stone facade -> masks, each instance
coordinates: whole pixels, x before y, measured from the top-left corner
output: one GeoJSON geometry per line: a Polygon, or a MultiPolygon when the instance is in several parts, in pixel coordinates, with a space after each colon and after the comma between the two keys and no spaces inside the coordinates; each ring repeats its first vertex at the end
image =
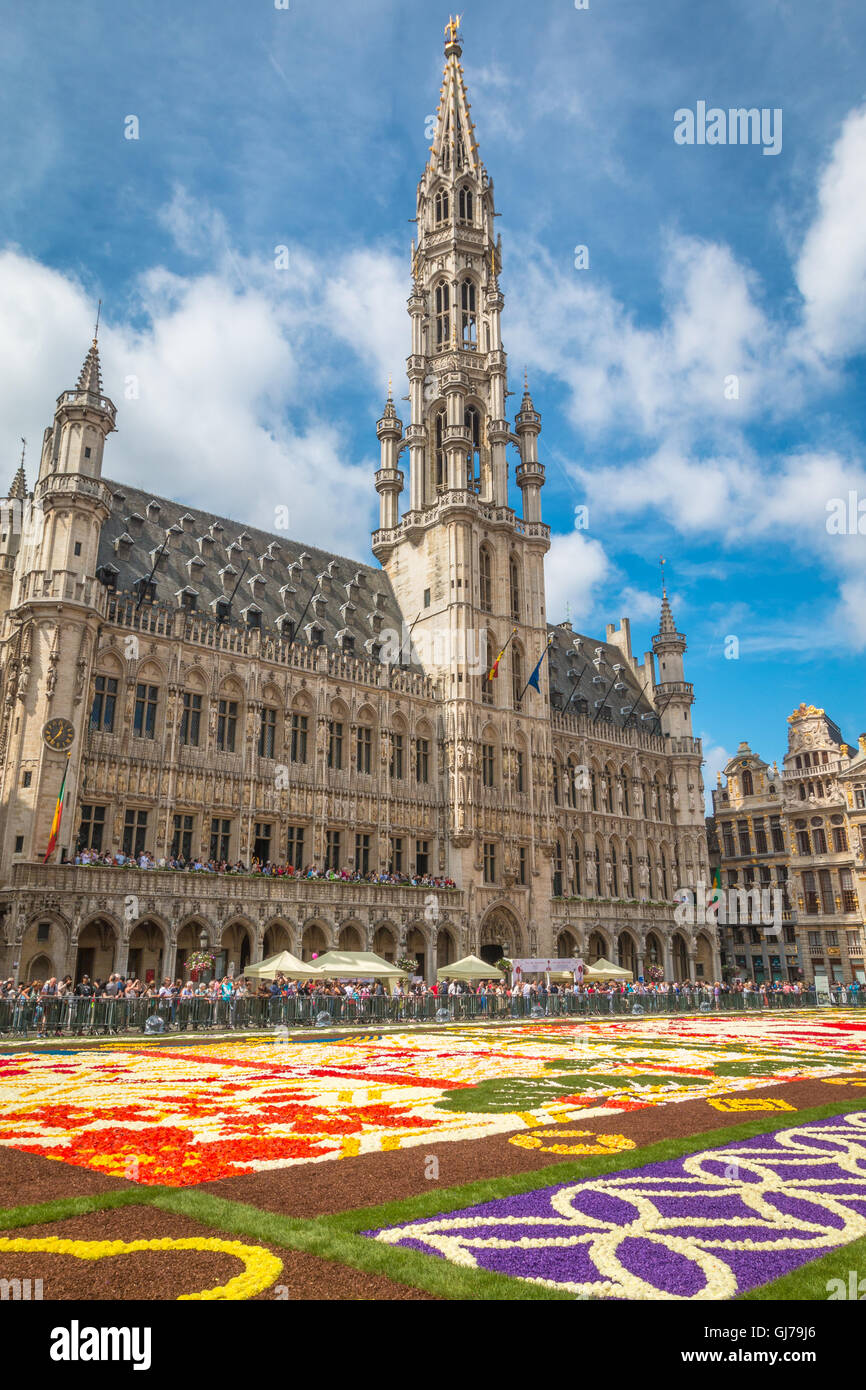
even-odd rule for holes
{"type": "MultiPolygon", "coordinates": [[[[627,619],[596,640],[547,621],[543,566],[550,533],[541,516],[540,416],[526,385],[515,420],[506,418],[508,370],[499,327],[504,306],[492,182],[478,155],[460,63],[460,44],[449,39],[436,130],[419,191],[410,298],[409,421],[405,431],[390,393],[378,425],[380,524],[372,539],[377,568],[104,479],[102,450],[116,423],[93,341],[76,388],[62,393],[44,443],[29,528],[9,527],[0,546],[2,706],[0,729],[0,973],[174,972],[204,938],[237,967],[285,945],[304,956],[337,945],[417,956],[427,973],[469,951],[482,954],[617,956],[638,972],[656,963],[677,977],[717,977],[720,967],[715,932],[675,927],[673,892],[708,873],[700,742],[691,731],[693,692],[682,667],[685,648],[665,595],[651,653],[635,658],[627,619]],[[114,851],[274,861],[449,876],[455,889],[63,865],[83,843],[114,851]],[[60,718],[73,726],[61,836],[50,864],[42,863],[66,758],[42,737],[47,721],[60,718]],[[521,516],[508,504],[509,448],[515,450],[521,516]],[[401,510],[406,454],[409,506],[401,510]]],[[[20,470],[13,485],[27,510],[26,484],[20,470]]]]}
{"type": "Polygon", "coordinates": [[[813,980],[817,969],[832,981],[864,980],[864,923],[866,919],[866,736],[861,736],[856,754],[843,740],[840,730],[822,709],[802,705],[789,716],[788,749],[781,772],[774,762],[771,770],[744,742],[724,770],[726,782],[713,792],[713,823],[724,889],[784,888],[785,900],[781,935],[768,935],[763,924],[752,917],[721,929],[725,976],[764,979],[813,980]]]}

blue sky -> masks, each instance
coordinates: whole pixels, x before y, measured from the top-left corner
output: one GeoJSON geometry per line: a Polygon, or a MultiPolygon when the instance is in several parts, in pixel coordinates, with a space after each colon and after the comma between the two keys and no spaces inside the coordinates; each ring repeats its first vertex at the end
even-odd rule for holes
{"type": "MultiPolygon", "coordinates": [[[[463,15],[464,68],[482,156],[494,180],[503,241],[504,339],[516,391],[525,365],[543,423],[544,513],[555,534],[548,566],[549,616],[591,633],[629,614],[638,655],[656,629],[660,554],[666,555],[674,615],[688,636],[687,675],[696,685],[695,730],[705,737],[707,782],[743,737],[769,761],[785,753],[785,718],[801,700],[825,706],[852,741],[865,728],[866,534],[828,535],[827,503],[852,491],[866,504],[864,359],[866,336],[866,10],[858,0],[728,0],[718,7],[685,0],[591,0],[587,11],[566,0],[475,0],[463,15]],[[757,146],[679,146],[673,139],[675,110],[707,106],[782,108],[782,153],[766,157],[757,146]],[[589,269],[574,269],[574,246],[589,247],[589,269]],[[575,505],[588,506],[589,528],[574,530],[575,505]],[[724,658],[726,637],[738,638],[738,659],[724,658]]],[[[119,433],[108,442],[106,474],[264,526],[288,503],[292,534],[367,560],[377,514],[375,429],[389,372],[404,395],[410,219],[442,70],[443,6],[382,0],[293,0],[281,11],[270,0],[63,4],[45,0],[27,9],[3,3],[0,253],[0,449],[11,477],[22,434],[30,440],[31,474],[56,395],[76,377],[100,296],[105,385],[119,407],[119,433]],[[275,246],[289,247],[289,269],[274,268],[275,246]],[[139,140],[123,138],[128,115],[139,118],[139,140]]]]}

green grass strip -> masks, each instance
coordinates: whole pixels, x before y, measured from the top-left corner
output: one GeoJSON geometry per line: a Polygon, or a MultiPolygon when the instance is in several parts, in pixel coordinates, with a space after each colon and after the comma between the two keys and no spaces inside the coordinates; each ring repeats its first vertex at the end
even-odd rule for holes
{"type": "MultiPolygon", "coordinates": [[[[864,1101],[830,1102],[796,1112],[770,1112],[742,1124],[661,1141],[646,1147],[608,1155],[587,1156],[579,1159],[553,1163],[541,1168],[420,1194],[411,1198],[319,1217],[318,1221],[335,1229],[354,1231],[404,1224],[413,1220],[437,1215],[496,1199],[566,1182],[581,1181],[679,1157],[683,1155],[737,1142],[780,1129],[792,1127],[852,1111],[864,1111],[864,1101]]],[[[611,1124],[615,1127],[616,1115],[611,1115],[611,1124]]]]}
{"type": "MultiPolygon", "coordinates": [[[[458,1266],[440,1258],[403,1247],[385,1245],[358,1234],[361,1230],[392,1226],[564,1182],[585,1180],[655,1163],[864,1108],[863,1101],[833,1102],[794,1113],[770,1112],[742,1124],[663,1141],[639,1149],[554,1163],[539,1169],[423,1193],[408,1199],[306,1219],[290,1217],[200,1191],[194,1187],[136,1187],[0,1211],[0,1230],[54,1221],[112,1207],[151,1205],[225,1232],[330,1260],[451,1300],[535,1300],[574,1301],[573,1295],[500,1274],[458,1266]]],[[[866,1237],[842,1247],[788,1275],[739,1297],[743,1299],[826,1299],[826,1280],[837,1277],[847,1281],[849,1269],[866,1260],[866,1237]]]]}
{"type": "Polygon", "coordinates": [[[738,1301],[830,1301],[827,1283],[833,1278],[843,1282],[845,1299],[849,1296],[849,1272],[854,1269],[858,1281],[866,1276],[866,1236],[838,1248],[769,1283],[760,1286],[739,1296],[738,1301]]]}
{"type": "Polygon", "coordinates": [[[465,1269],[433,1256],[405,1248],[390,1248],[370,1239],[328,1228],[321,1217],[310,1221],[289,1217],[186,1188],[162,1191],[152,1204],[230,1233],[334,1261],[366,1273],[384,1276],[395,1282],[422,1290],[440,1298],[454,1300],[539,1300],[574,1301],[573,1295],[479,1269],[465,1269]]]}
{"type": "Polygon", "coordinates": [[[0,1231],[20,1227],[57,1221],[87,1214],[91,1212],[125,1206],[148,1204],[149,1199],[140,1188],[124,1189],[51,1200],[45,1203],[25,1205],[7,1209],[0,1208],[0,1231]]]}

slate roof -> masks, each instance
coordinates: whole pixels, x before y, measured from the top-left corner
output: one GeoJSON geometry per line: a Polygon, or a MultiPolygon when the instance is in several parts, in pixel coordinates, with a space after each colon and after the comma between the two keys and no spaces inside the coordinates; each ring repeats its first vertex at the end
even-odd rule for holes
{"type": "Polygon", "coordinates": [[[552,709],[572,714],[583,713],[594,719],[597,714],[599,725],[606,719],[621,728],[627,724],[649,733],[658,734],[660,722],[646,694],[641,694],[641,685],[619,648],[599,639],[585,636],[563,627],[548,627],[555,637],[548,657],[552,709]]]}
{"type": "MultiPolygon", "coordinates": [[[[260,609],[262,630],[276,636],[283,615],[296,624],[304,614],[298,640],[310,640],[311,627],[321,628],[323,645],[340,650],[346,634],[354,638],[354,655],[366,659],[386,628],[401,631],[402,617],[387,574],[377,567],[150,493],[134,486],[105,479],[115,498],[112,513],[102,529],[97,562],[102,574],[114,571],[116,592],[138,595],[137,583],[150,577],[156,556],[169,530],[171,543],[159,559],[153,574],[155,604],[177,609],[180,591],[194,590],[196,613],[217,617],[217,600],[225,599],[244,572],[232,603],[231,619],[242,623],[250,606],[260,609]],[[307,605],[318,585],[318,576],[324,576],[321,599],[307,605]],[[228,590],[224,589],[222,571],[227,571],[228,590]]],[[[548,658],[552,708],[595,716],[599,699],[605,701],[598,718],[622,726],[627,722],[650,733],[658,733],[659,721],[618,647],[559,627],[548,627],[554,638],[548,658]],[[575,676],[579,672],[579,683],[569,704],[575,676]]],[[[408,662],[408,643],[404,664],[420,672],[417,661],[408,662]]]]}
{"type": "Polygon", "coordinates": [[[104,479],[114,495],[113,511],[101,530],[98,558],[101,576],[114,570],[116,592],[138,594],[137,582],[149,577],[158,551],[170,531],[170,544],[160,557],[153,574],[155,603],[175,610],[179,605],[178,593],[186,588],[195,591],[195,611],[204,616],[217,616],[217,601],[227,598],[240,578],[230,614],[233,621],[244,622],[250,606],[260,609],[262,631],[279,636],[279,619],[284,615],[296,624],[303,619],[297,638],[308,641],[311,627],[321,628],[324,646],[344,650],[344,636],[354,637],[354,656],[369,659],[384,629],[401,630],[402,617],[387,575],[381,569],[346,557],[147,492],[127,484],[104,479]],[[317,587],[320,575],[322,597],[307,605],[317,587]],[[221,571],[226,571],[226,590],[221,571]]]}

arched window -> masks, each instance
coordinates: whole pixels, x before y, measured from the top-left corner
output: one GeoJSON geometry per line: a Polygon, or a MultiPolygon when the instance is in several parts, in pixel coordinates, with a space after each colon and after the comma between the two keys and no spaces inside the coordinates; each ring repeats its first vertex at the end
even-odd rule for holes
{"type": "Polygon", "coordinates": [[[434,198],[434,219],[436,224],[440,224],[448,220],[449,214],[449,195],[447,189],[442,188],[437,191],[434,198]]]}
{"type": "Polygon", "coordinates": [[[483,612],[492,612],[492,564],[490,551],[483,545],[479,552],[479,606],[483,612]]]}
{"type": "Polygon", "coordinates": [[[434,486],[437,490],[442,489],[446,486],[446,457],[444,443],[446,419],[445,410],[437,412],[434,422],[434,486]]]}
{"type": "Polygon", "coordinates": [[[524,682],[522,652],[516,643],[512,643],[511,652],[512,691],[513,707],[518,710],[521,708],[521,697],[523,690],[524,682]]]}
{"type": "Polygon", "coordinates": [[[754,795],[753,778],[751,771],[747,769],[742,773],[742,780],[743,796],[750,797],[754,795]]]}
{"type": "Polygon", "coordinates": [[[493,640],[488,632],[486,636],[486,660],[485,669],[481,677],[481,697],[483,703],[492,705],[494,701],[494,682],[488,678],[495,659],[494,646],[493,640]]]}
{"type": "Polygon", "coordinates": [[[520,604],[519,571],[516,560],[512,557],[509,562],[509,582],[510,592],[511,614],[512,619],[519,620],[520,616],[520,604]]]}
{"type": "Polygon", "coordinates": [[[461,338],[463,347],[473,349],[477,346],[477,324],[476,287],[472,279],[467,277],[461,282],[461,338]]]}
{"type": "Polygon", "coordinates": [[[629,785],[629,781],[627,769],[623,768],[621,775],[621,781],[623,804],[623,813],[630,816],[629,785]]]}
{"type": "Polygon", "coordinates": [[[458,200],[458,212],[459,220],[465,222],[473,222],[473,195],[471,187],[464,185],[459,189],[458,200]]]}
{"type": "Polygon", "coordinates": [[[598,811],[598,782],[596,768],[590,768],[591,795],[592,809],[598,811]]]}
{"type": "Polygon", "coordinates": [[[553,786],[553,797],[555,806],[560,804],[560,782],[559,765],[555,757],[552,764],[553,786]]]}
{"type": "Polygon", "coordinates": [[[437,346],[449,345],[451,335],[450,320],[450,287],[445,281],[436,286],[434,297],[435,302],[436,336],[437,346]]]}
{"type": "Polygon", "coordinates": [[[647,785],[645,779],[641,784],[642,809],[644,821],[649,818],[649,799],[647,785]]]}
{"type": "Polygon", "coordinates": [[[480,477],[481,419],[479,410],[473,404],[466,408],[464,418],[464,426],[469,435],[470,443],[470,451],[467,455],[466,467],[467,476],[466,485],[469,490],[475,489],[480,477]]]}
{"type": "Polygon", "coordinates": [[[663,898],[667,899],[669,895],[668,884],[668,866],[667,857],[664,851],[661,852],[661,868],[662,882],[663,898]]]}
{"type": "Polygon", "coordinates": [[[611,885],[611,896],[615,898],[619,898],[619,868],[616,849],[612,843],[610,849],[611,873],[610,883],[611,885]]]}
{"type": "Polygon", "coordinates": [[[555,843],[554,865],[553,878],[553,896],[558,898],[563,896],[563,861],[562,846],[558,838],[555,843]]]}
{"type": "Polygon", "coordinates": [[[615,809],[614,792],[614,782],[615,780],[613,770],[609,765],[605,770],[606,782],[606,808],[609,813],[613,813],[615,809]]]}
{"type": "Polygon", "coordinates": [[[581,896],[582,890],[581,856],[580,843],[576,838],[573,842],[573,890],[575,896],[581,896]]]}
{"type": "Polygon", "coordinates": [[[627,849],[627,854],[625,864],[626,889],[628,898],[635,898],[634,883],[634,867],[633,852],[630,845],[627,849]]]}

